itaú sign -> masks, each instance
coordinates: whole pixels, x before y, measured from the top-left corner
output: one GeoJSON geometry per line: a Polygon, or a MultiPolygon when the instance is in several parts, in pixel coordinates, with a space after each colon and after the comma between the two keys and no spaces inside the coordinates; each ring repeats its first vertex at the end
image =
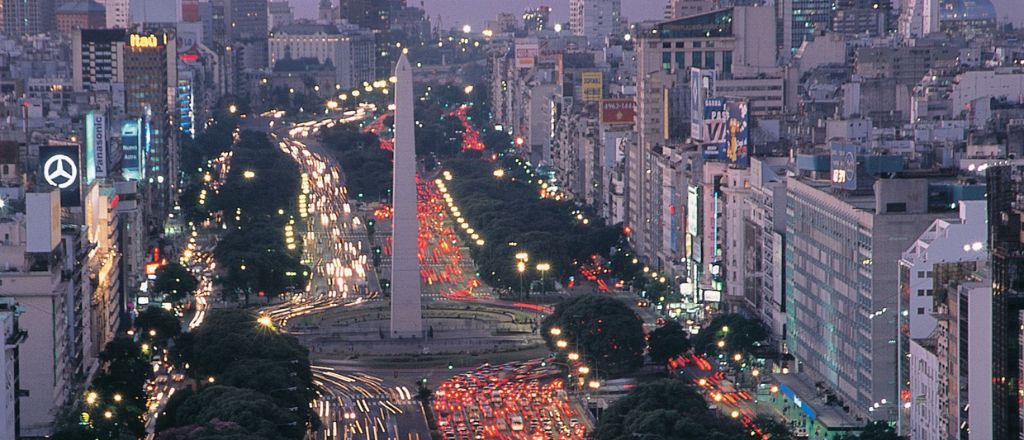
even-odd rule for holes
{"type": "Polygon", "coordinates": [[[163,41],[161,42],[156,35],[152,34],[148,35],[130,34],[129,39],[129,46],[133,48],[157,48],[166,44],[166,35],[163,36],[163,41]]]}

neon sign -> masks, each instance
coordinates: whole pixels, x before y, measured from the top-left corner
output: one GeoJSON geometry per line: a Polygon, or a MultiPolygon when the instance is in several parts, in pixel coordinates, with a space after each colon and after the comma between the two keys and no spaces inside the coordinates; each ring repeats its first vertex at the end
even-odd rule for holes
{"type": "MultiPolygon", "coordinates": [[[[131,34],[129,37],[129,46],[133,48],[157,48],[162,46],[156,35],[151,34],[147,35],[131,34]]],[[[166,44],[166,35],[163,36],[163,44],[166,44]]]]}

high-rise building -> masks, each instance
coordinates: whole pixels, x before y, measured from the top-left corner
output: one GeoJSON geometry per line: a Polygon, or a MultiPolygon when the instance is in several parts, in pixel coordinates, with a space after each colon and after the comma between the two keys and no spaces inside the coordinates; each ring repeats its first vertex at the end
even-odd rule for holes
{"type": "Polygon", "coordinates": [[[0,12],[2,12],[3,26],[3,32],[8,35],[34,35],[48,32],[54,29],[55,5],[53,0],[0,0],[0,12]]]}
{"type": "MultiPolygon", "coordinates": [[[[836,396],[855,415],[876,420],[894,420],[898,414],[897,357],[893,346],[897,338],[898,306],[898,272],[896,263],[902,253],[939,214],[930,211],[928,200],[929,188],[927,179],[879,179],[868,193],[834,191],[835,182],[799,177],[787,177],[785,276],[788,350],[797,360],[798,371],[811,383],[819,383],[836,396]]],[[[851,176],[842,182],[857,181],[851,176]]]]}
{"type": "Polygon", "coordinates": [[[88,292],[83,291],[82,266],[89,246],[82,246],[81,236],[70,230],[62,231],[60,219],[60,194],[53,192],[26,194],[26,211],[9,217],[12,221],[0,222],[0,229],[5,237],[0,264],[7,269],[0,274],[0,281],[4,285],[3,296],[14,299],[25,313],[19,318],[19,327],[30,335],[19,347],[18,369],[21,389],[28,392],[19,399],[21,435],[31,437],[52,435],[60,407],[80,392],[81,380],[90,375],[89,354],[92,350],[91,303],[88,292]]]}
{"type": "Polygon", "coordinates": [[[169,206],[173,192],[168,189],[172,187],[176,172],[176,166],[173,141],[170,109],[174,107],[174,98],[177,85],[177,62],[176,39],[168,32],[154,32],[141,34],[130,34],[123,50],[125,101],[125,112],[129,117],[150,119],[151,128],[148,134],[150,151],[146,153],[146,168],[144,175],[153,182],[145,188],[151,191],[145,198],[157,214],[169,206]]]}
{"type": "Polygon", "coordinates": [[[790,31],[789,40],[791,44],[791,49],[795,52],[805,40],[812,40],[815,33],[829,29],[831,25],[833,6],[833,0],[783,0],[780,4],[785,3],[786,7],[781,11],[788,16],[781,17],[790,31]]]}
{"type": "Polygon", "coordinates": [[[267,67],[267,42],[269,31],[268,9],[267,0],[223,0],[224,8],[224,22],[226,42],[231,49],[229,65],[233,65],[235,71],[233,76],[237,77],[242,71],[261,69],[267,67]]]}
{"type": "MultiPolygon", "coordinates": [[[[1019,397],[1021,390],[1021,342],[1024,307],[1024,240],[1022,236],[1022,204],[1024,192],[1024,163],[1017,161],[1008,165],[987,168],[987,177],[989,245],[991,249],[992,282],[991,373],[992,399],[991,420],[983,426],[990,426],[992,430],[991,438],[1006,439],[1021,437],[1021,409],[1019,397]]],[[[983,358],[977,364],[988,364],[983,358]]]]}
{"type": "Polygon", "coordinates": [[[528,9],[523,13],[524,28],[528,31],[544,30],[550,21],[551,8],[547,6],[539,6],[539,7],[528,9]]]}
{"type": "Polygon", "coordinates": [[[287,1],[270,1],[268,4],[268,29],[273,30],[277,29],[278,27],[292,23],[294,19],[292,8],[287,1]]]}
{"type": "Polygon", "coordinates": [[[666,7],[664,18],[667,20],[671,20],[704,13],[709,11],[715,8],[718,2],[714,0],[668,0],[666,7]]]}
{"type": "Polygon", "coordinates": [[[878,36],[885,35],[890,26],[890,18],[892,14],[892,6],[890,0],[838,0],[832,15],[831,31],[842,34],[878,36]]]}
{"type": "Polygon", "coordinates": [[[106,27],[110,28],[127,29],[131,23],[131,0],[97,0],[97,2],[104,6],[106,15],[106,27]]]}
{"type": "Polygon", "coordinates": [[[62,33],[70,34],[78,29],[96,29],[105,27],[106,17],[105,8],[101,5],[92,0],[79,0],[61,5],[56,11],[56,18],[57,30],[62,33]]]}
{"type": "Polygon", "coordinates": [[[19,327],[19,317],[23,312],[12,298],[6,298],[0,297],[0,341],[3,345],[0,349],[0,438],[9,439],[17,439],[20,435],[19,389],[20,385],[19,358],[19,347],[25,340],[28,334],[19,327]]]}
{"type": "Polygon", "coordinates": [[[390,24],[390,18],[393,11],[405,7],[405,0],[340,0],[339,9],[339,14],[340,18],[359,26],[377,31],[384,31],[388,29],[390,24]]]}
{"type": "Polygon", "coordinates": [[[898,31],[903,38],[915,38],[924,36],[939,31],[939,0],[907,0],[904,4],[898,20],[898,31]]]}
{"type": "Polygon", "coordinates": [[[72,67],[73,89],[77,91],[89,91],[109,88],[111,84],[122,82],[124,76],[123,49],[127,40],[127,35],[125,29],[81,29],[72,34],[72,67]]]}
{"type": "Polygon", "coordinates": [[[569,7],[570,20],[569,25],[570,30],[574,35],[586,37],[588,44],[592,47],[603,47],[607,37],[618,33],[621,27],[621,0],[570,0],[569,7]]]}

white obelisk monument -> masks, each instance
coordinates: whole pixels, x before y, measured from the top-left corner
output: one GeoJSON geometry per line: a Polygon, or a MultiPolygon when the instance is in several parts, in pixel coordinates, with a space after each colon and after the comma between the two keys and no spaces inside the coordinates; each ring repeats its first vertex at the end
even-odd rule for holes
{"type": "Polygon", "coordinates": [[[391,309],[390,334],[392,338],[419,338],[423,336],[423,328],[421,303],[420,266],[418,259],[418,231],[416,173],[413,76],[411,66],[404,53],[397,63],[395,74],[397,81],[395,85],[393,206],[393,230],[391,288],[391,309]]]}

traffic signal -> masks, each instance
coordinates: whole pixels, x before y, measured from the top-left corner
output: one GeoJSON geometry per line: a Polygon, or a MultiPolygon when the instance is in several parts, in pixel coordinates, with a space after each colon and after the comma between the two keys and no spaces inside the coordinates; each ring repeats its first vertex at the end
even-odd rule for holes
{"type": "Polygon", "coordinates": [[[453,370],[454,366],[452,362],[449,362],[447,366],[448,370],[453,370]]]}

